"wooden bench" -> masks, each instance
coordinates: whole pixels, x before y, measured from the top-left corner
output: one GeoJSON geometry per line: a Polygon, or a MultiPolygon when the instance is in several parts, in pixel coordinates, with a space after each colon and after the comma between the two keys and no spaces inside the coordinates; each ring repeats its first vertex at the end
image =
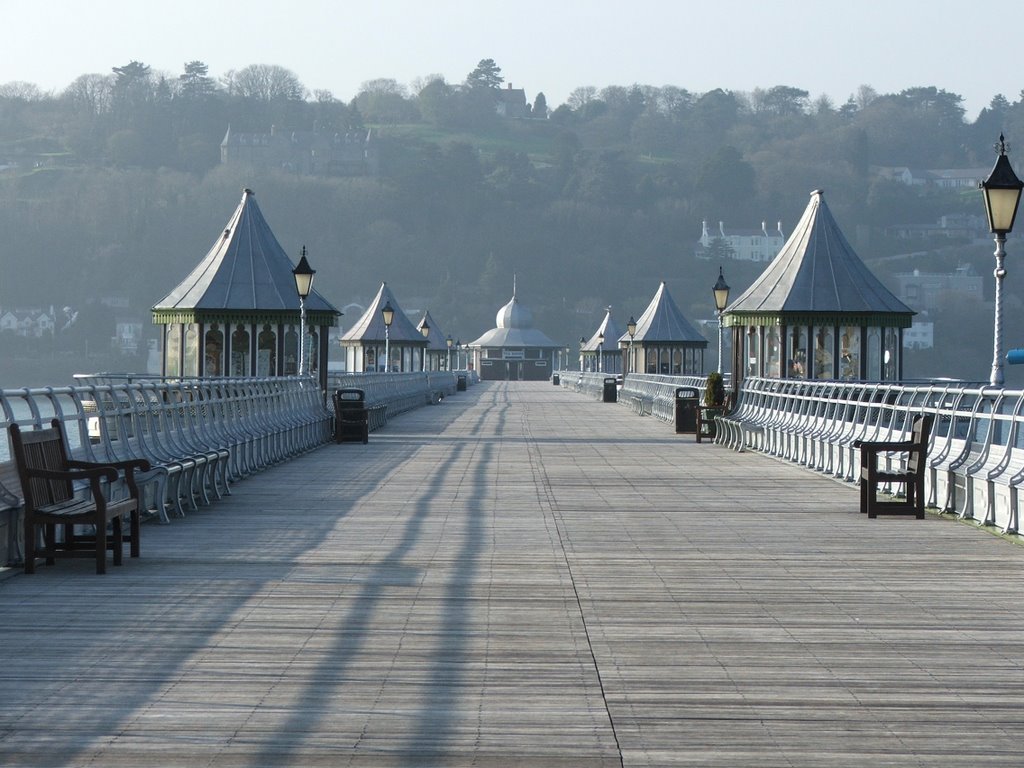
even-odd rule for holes
{"type": "Polygon", "coordinates": [[[857,440],[853,445],[861,451],[860,484],[860,511],[873,519],[879,514],[912,514],[923,520],[925,498],[924,483],[927,452],[934,416],[930,414],[919,414],[913,418],[910,440],[870,442],[857,440]],[[903,467],[893,468],[880,467],[879,461],[883,454],[906,454],[905,460],[898,460],[903,467]],[[879,498],[880,485],[903,485],[905,492],[902,497],[893,496],[883,499],[879,498]]]}
{"type": "Polygon", "coordinates": [[[45,557],[47,565],[52,565],[57,557],[95,557],[97,574],[106,573],[106,550],[112,547],[114,565],[121,565],[123,545],[127,539],[132,557],[138,557],[140,532],[139,492],[134,475],[134,470],[147,471],[150,464],[143,459],[107,464],[71,460],[59,419],[54,419],[50,428],[22,431],[16,423],[9,426],[13,456],[24,501],[24,567],[26,573],[34,573],[36,556],[45,557]],[[128,498],[108,500],[103,483],[115,484],[123,472],[128,498]],[[90,490],[88,497],[75,495],[75,482],[87,482],[90,490]],[[36,549],[37,527],[43,527],[44,548],[36,549]],[[75,525],[94,527],[94,534],[76,534],[75,525]],[[123,516],[129,516],[130,529],[127,537],[122,531],[123,516]],[[62,540],[57,542],[56,528],[63,525],[62,540]],[[113,531],[108,547],[107,526],[109,522],[113,531]]]}

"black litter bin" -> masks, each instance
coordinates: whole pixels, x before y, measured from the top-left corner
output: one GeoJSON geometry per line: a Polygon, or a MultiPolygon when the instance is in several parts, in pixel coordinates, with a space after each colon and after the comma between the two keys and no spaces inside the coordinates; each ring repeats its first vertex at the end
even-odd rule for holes
{"type": "Polygon", "coordinates": [[[687,433],[697,433],[697,419],[700,393],[698,389],[690,387],[681,387],[676,389],[674,414],[675,418],[675,430],[676,434],[687,433]]]}
{"type": "Polygon", "coordinates": [[[558,373],[554,373],[553,375],[552,373],[552,381],[553,385],[558,386],[560,385],[560,376],[558,373]]]}
{"type": "Polygon", "coordinates": [[[467,374],[457,374],[456,389],[458,391],[467,391],[467,374]]]}
{"type": "Polygon", "coordinates": [[[603,402],[608,403],[613,403],[617,402],[617,379],[613,377],[604,378],[603,385],[603,402]]]}
{"type": "Polygon", "coordinates": [[[363,390],[355,388],[344,388],[336,391],[333,397],[335,412],[335,443],[360,441],[364,444],[368,443],[368,411],[365,406],[365,394],[363,390]]]}

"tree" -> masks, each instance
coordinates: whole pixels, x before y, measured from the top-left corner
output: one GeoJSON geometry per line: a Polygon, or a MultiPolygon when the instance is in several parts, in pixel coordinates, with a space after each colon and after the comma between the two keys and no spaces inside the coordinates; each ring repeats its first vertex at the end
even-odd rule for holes
{"type": "Polygon", "coordinates": [[[532,117],[540,119],[546,119],[548,111],[545,94],[543,92],[539,92],[536,97],[532,109],[532,117]]]}
{"type": "Polygon", "coordinates": [[[239,71],[229,71],[225,76],[226,85],[231,95],[256,101],[269,102],[281,100],[286,101],[301,101],[305,97],[306,89],[296,75],[286,68],[276,65],[257,64],[248,66],[239,71]]]}
{"type": "Polygon", "coordinates": [[[501,74],[501,69],[491,58],[481,60],[473,71],[468,74],[465,83],[466,87],[471,89],[480,88],[492,89],[492,90],[500,88],[504,80],[501,74]]]}
{"type": "Polygon", "coordinates": [[[178,76],[179,86],[179,95],[183,98],[190,101],[201,101],[214,95],[217,89],[216,82],[208,76],[208,66],[200,61],[192,61],[184,64],[184,73],[178,76]]]}

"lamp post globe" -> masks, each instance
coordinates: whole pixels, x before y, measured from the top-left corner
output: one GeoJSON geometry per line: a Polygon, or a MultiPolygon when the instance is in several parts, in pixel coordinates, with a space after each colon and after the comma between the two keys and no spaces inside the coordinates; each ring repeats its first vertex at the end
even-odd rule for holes
{"type": "MultiPolygon", "coordinates": [[[[429,339],[430,327],[425,315],[420,327],[421,334],[425,339],[429,339]]],[[[427,351],[429,344],[424,346],[421,357],[421,370],[425,372],[426,370],[426,363],[427,351]]]]}
{"type": "Polygon", "coordinates": [[[381,311],[383,320],[385,327],[385,364],[384,371],[390,372],[389,337],[389,330],[394,318],[394,310],[389,301],[387,301],[381,311]]]}
{"type": "Polygon", "coordinates": [[[633,316],[632,315],[627,323],[627,332],[630,338],[629,345],[629,363],[627,373],[631,373],[635,371],[635,363],[633,359],[633,342],[637,327],[637,323],[633,316]]]}
{"type": "Polygon", "coordinates": [[[990,381],[990,385],[1002,387],[1004,382],[1001,342],[1002,328],[1002,283],[1006,273],[1004,266],[1006,235],[1012,231],[1024,184],[1015,174],[1007,156],[1009,148],[1002,133],[996,146],[997,160],[988,178],[980,183],[984,199],[990,229],[994,237],[996,266],[994,270],[995,283],[993,359],[990,381]]]}
{"type": "Polygon", "coordinates": [[[306,352],[307,337],[306,330],[306,311],[305,302],[311,292],[315,271],[310,266],[307,259],[307,250],[304,244],[300,252],[300,259],[298,265],[292,270],[299,298],[300,308],[299,350],[298,373],[301,377],[307,375],[306,364],[307,357],[306,352]]]}
{"type": "Polygon", "coordinates": [[[718,365],[717,369],[718,373],[722,373],[723,341],[722,325],[723,313],[728,305],[728,299],[730,288],[724,279],[721,265],[718,278],[713,288],[714,301],[718,316],[718,365]]]}

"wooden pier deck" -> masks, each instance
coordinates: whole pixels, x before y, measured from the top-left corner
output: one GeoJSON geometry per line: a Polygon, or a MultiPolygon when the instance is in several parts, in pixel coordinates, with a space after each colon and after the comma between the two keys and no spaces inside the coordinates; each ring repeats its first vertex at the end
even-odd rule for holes
{"type": "Polygon", "coordinates": [[[677,436],[663,423],[544,384],[479,384],[441,404],[402,416],[362,444],[331,445],[237,484],[231,497],[171,525],[144,527],[143,558],[96,577],[89,561],[66,562],[0,581],[0,766],[263,767],[267,766],[703,766],[1017,766],[1024,762],[1020,720],[1024,709],[1024,548],[946,518],[865,520],[857,511],[857,491],[798,467],[677,436]]]}

